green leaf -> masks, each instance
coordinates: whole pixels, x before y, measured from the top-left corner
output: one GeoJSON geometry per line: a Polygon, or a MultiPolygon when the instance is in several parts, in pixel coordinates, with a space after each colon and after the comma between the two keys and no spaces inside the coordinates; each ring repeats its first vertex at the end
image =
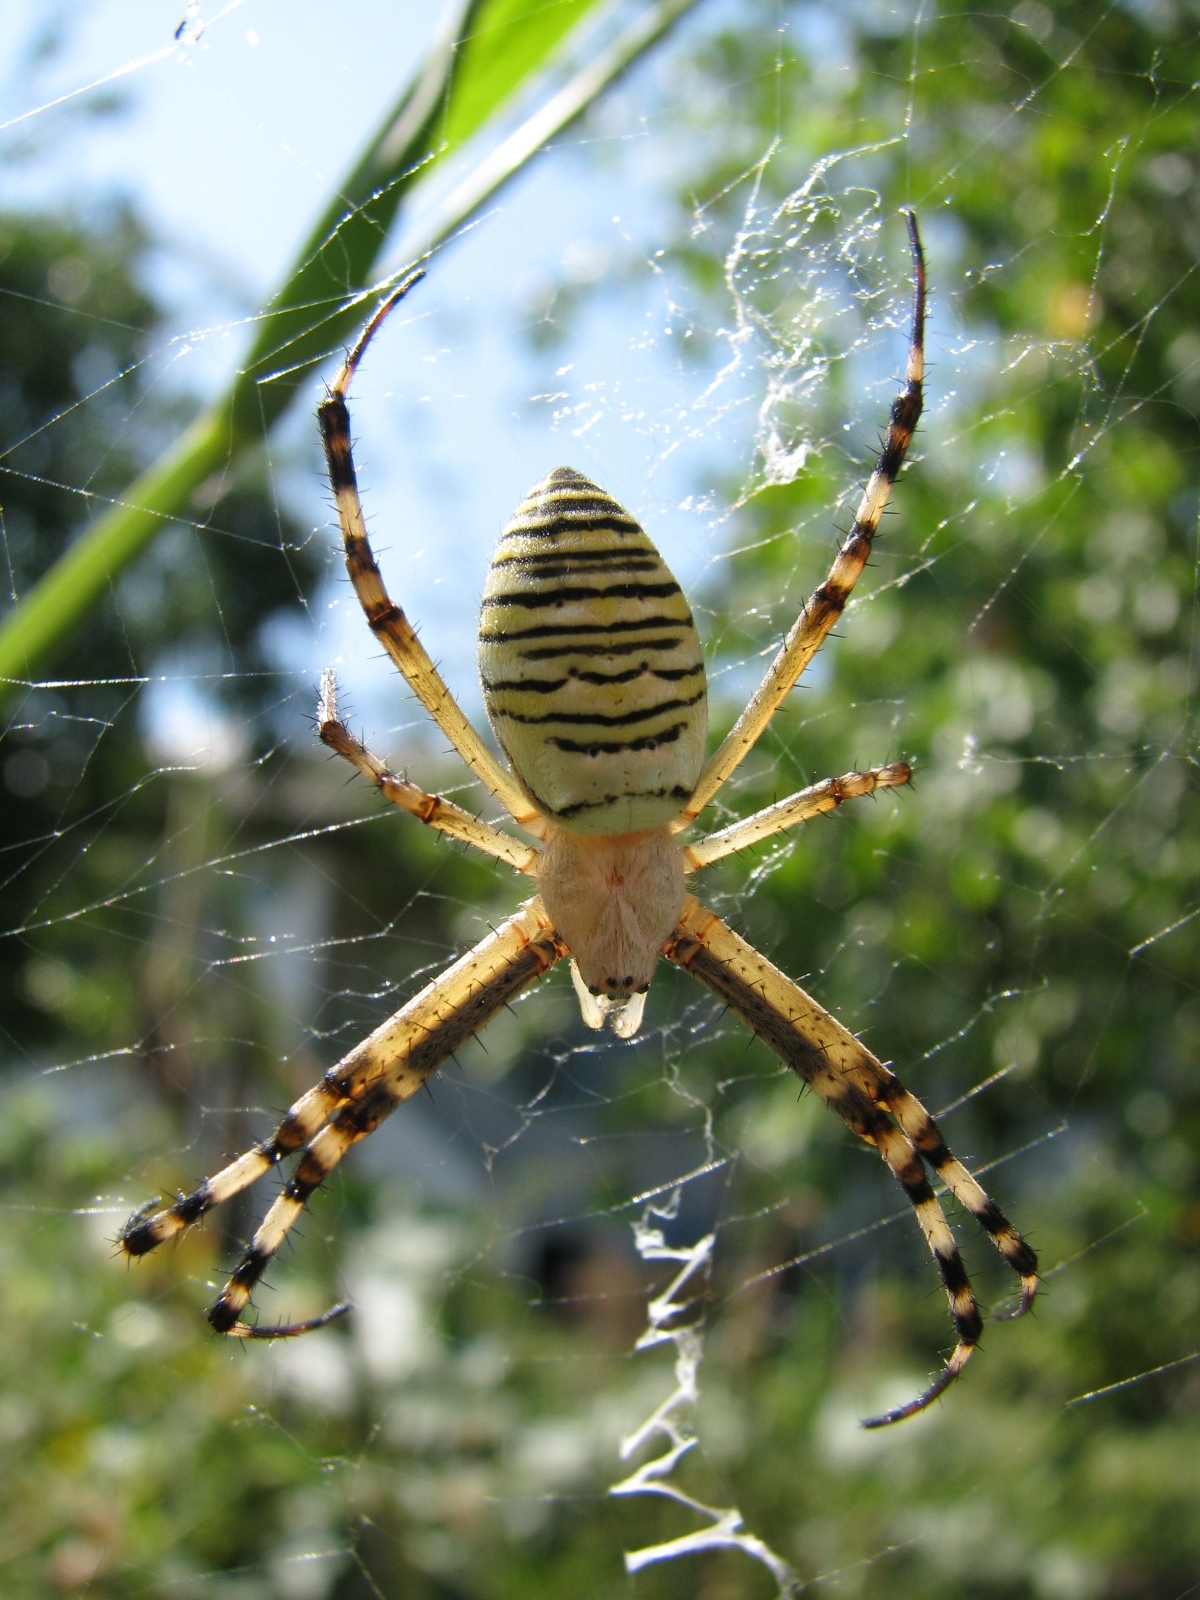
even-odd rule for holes
{"type": "Polygon", "coordinates": [[[449,102],[441,134],[447,153],[461,147],[540,68],[563,39],[595,6],[595,0],[496,0],[482,7],[471,32],[469,57],[456,92],[449,102]]]}

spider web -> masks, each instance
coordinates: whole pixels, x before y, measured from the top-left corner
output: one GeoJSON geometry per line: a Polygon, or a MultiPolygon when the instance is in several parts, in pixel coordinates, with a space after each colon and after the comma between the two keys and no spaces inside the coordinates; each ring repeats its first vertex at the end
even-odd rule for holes
{"type": "MultiPolygon", "coordinates": [[[[14,701],[0,760],[20,824],[5,848],[6,942],[12,955],[9,1121],[54,1158],[16,1153],[5,1203],[63,1370],[90,1350],[86,1465],[45,1467],[65,1509],[44,1522],[42,1568],[64,1590],[108,1570],[128,1589],[320,1600],[324,1595],[485,1592],[500,1566],[532,1595],[541,1568],[583,1593],[636,1593],[886,1592],[895,1565],[950,1588],[978,1569],[1063,1600],[1101,1593],[1104,1559],[1053,1530],[1013,1541],[1009,1483],[1077,1417],[1195,1369],[1186,1327],[1197,1306],[1194,1101],[1178,1066],[1129,1075],[1152,1014],[1184,1063],[1200,1032],[1185,940],[1194,929],[1195,482],[1167,494],[1128,459],[1154,406],[1194,404],[1195,334],[1173,338],[1174,387],[1148,392],[1137,376],[1143,349],[1188,306],[1182,277],[1109,326],[1100,297],[1125,184],[1176,197],[1193,181],[1185,157],[1147,133],[1173,91],[1138,65],[1159,98],[1110,131],[1107,186],[1073,239],[1073,276],[1010,327],[1011,298],[1067,224],[1030,214],[1021,248],[983,255],[963,223],[1006,140],[1020,141],[1088,60],[1089,32],[1030,0],[994,17],[1043,50],[1037,78],[964,122],[954,157],[922,167],[929,55],[940,19],[927,8],[704,8],[432,267],[370,354],[351,397],[363,500],[386,577],[478,725],[473,631],[491,541],[528,485],[561,460],[594,476],[641,518],[695,603],[718,725],[743,704],[847,527],[904,363],[912,286],[893,183],[908,161],[931,271],[927,409],[872,570],[800,689],[709,813],[714,827],[812,779],[920,750],[917,786],[706,874],[698,892],[894,1064],[1043,1250],[1048,1308],[1034,1329],[1000,1327],[939,1410],[877,1437],[856,1421],[916,1392],[949,1334],[908,1212],[878,1169],[708,997],[665,972],[631,1046],[585,1033],[563,972],[531,992],[345,1163],[259,1295],[265,1318],[311,1315],[344,1294],[357,1308],[348,1324],[273,1348],[214,1349],[199,1314],[265,1203],[258,1191],[167,1260],[126,1276],[104,1243],[146,1195],[208,1173],[516,902],[511,876],[440,845],[329,767],[310,732],[318,674],[330,662],[368,746],[432,790],[481,804],[372,643],[342,576],[307,403],[266,443],[254,489],[275,519],[235,525],[214,489],[112,590],[108,616],[129,665],[81,677],[67,657],[14,701]],[[168,1478],[181,1435],[146,1393],[179,1397],[229,1477],[177,1517],[167,1551],[142,1558],[88,1510],[94,1474],[115,1473],[131,1506],[168,1478]],[[1099,1356],[1052,1366],[1096,1304],[1093,1273],[1139,1236],[1157,1264],[1173,1238],[1171,1316],[1135,1304],[1099,1356]],[[908,68],[842,139],[823,127],[871,56],[902,42],[908,68]],[[764,112],[744,70],[810,61],[812,108],[764,112]],[[271,564],[271,607],[249,633],[228,575],[248,553],[271,564]],[[992,1477],[923,1479],[923,1453],[958,1454],[970,1421],[992,1477]],[[1099,993],[1071,954],[1084,903],[1114,950],[1099,993]],[[1061,530],[1121,476],[1132,484],[1081,551],[1061,530]],[[959,898],[952,926],[986,929],[971,970],[936,932],[947,883],[959,898]],[[1021,424],[1049,387],[1064,397],[1053,451],[1021,424]],[[178,583],[200,596],[168,637],[147,623],[178,583]],[[943,612],[959,658],[928,670],[943,612]],[[238,1493],[264,1513],[228,1537],[238,1493]],[[1088,717],[1059,714],[1073,672],[1088,717]],[[1002,1433],[1007,1400],[1037,1440],[1002,1433]],[[66,1287],[45,1264],[56,1251],[76,1266],[66,1287]],[[1020,914],[996,910],[1007,873],[1020,914]],[[755,56],[728,32],[774,40],[755,56]]],[[[52,445],[80,410],[103,418],[118,449],[157,394],[168,417],[231,370],[255,296],[199,252],[200,227],[151,269],[177,323],[137,359],[132,401],[100,353],[77,361],[83,395],[37,430],[52,445]]],[[[2,132],[34,137],[29,172],[52,160],[64,107],[119,78],[162,98],[154,75],[186,70],[199,131],[245,72],[223,41],[324,66],[318,28],[283,42],[255,0],[187,7],[181,31],[81,72],[69,50],[14,96],[2,132]]],[[[260,145],[304,159],[302,106],[264,99],[260,145]]],[[[17,1396],[0,1423],[43,1473],[37,1408],[17,1396]]],[[[38,303],[71,315],[85,300],[66,257],[38,303]]],[[[39,477],[38,440],[14,438],[0,456],[9,481],[39,477]]],[[[97,510],[91,474],[57,484],[82,526],[97,510]]],[[[993,1304],[1008,1285],[968,1240],[971,1270],[993,1304]]],[[[1170,1417],[1194,1441],[1195,1390],[1179,1387],[1170,1417]]],[[[73,128],[67,147],[93,150],[121,123],[73,128]]],[[[2,532],[15,575],[25,529],[11,512],[2,532]]],[[[407,260],[401,233],[379,275],[407,260]]]]}

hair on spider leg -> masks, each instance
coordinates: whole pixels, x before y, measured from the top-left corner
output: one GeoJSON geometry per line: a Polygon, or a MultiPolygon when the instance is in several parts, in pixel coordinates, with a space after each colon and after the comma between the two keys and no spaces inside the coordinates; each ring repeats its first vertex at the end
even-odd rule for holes
{"type": "MultiPolygon", "coordinates": [[[[241,1343],[248,1339],[271,1340],[298,1337],[325,1327],[352,1312],[355,1308],[352,1302],[343,1300],[318,1316],[295,1323],[240,1325],[232,1335],[241,1343]]],[[[224,1337],[231,1336],[227,1332],[224,1337]]]]}
{"type": "Polygon", "coordinates": [[[393,290],[389,291],[368,321],[354,346],[350,350],[339,374],[332,385],[327,385],[327,393],[331,396],[343,397],[368,347],[381,326],[392,311],[426,275],[426,267],[418,266],[401,277],[393,290]]]}
{"type": "MultiPolygon", "coordinates": [[[[159,1211],[169,1191],[161,1191],[158,1197],[148,1200],[138,1207],[126,1221],[115,1236],[105,1241],[114,1247],[114,1254],[124,1257],[128,1269],[136,1257],[134,1252],[129,1249],[128,1240],[140,1224],[159,1211]]],[[[184,1197],[181,1191],[176,1191],[176,1199],[181,1201],[184,1197]]]]}

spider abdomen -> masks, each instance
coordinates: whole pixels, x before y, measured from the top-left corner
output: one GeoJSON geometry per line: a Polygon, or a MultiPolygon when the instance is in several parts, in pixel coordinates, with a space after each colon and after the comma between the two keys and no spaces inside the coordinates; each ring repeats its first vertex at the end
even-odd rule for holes
{"type": "Polygon", "coordinates": [[[674,818],[691,795],[703,763],[707,728],[706,682],[702,650],[690,609],[673,574],[636,520],[598,486],[570,468],[557,468],[531,489],[502,535],[485,584],[479,635],[479,660],[487,713],[515,772],[543,812],[570,831],[603,836],[657,828],[674,818]]]}

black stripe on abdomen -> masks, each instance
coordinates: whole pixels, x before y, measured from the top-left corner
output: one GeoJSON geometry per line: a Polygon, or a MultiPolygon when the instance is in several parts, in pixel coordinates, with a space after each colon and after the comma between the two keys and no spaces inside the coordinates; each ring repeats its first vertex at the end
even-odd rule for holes
{"type": "Polygon", "coordinates": [[[683,629],[692,623],[690,612],[686,619],[659,616],[631,621],[617,621],[609,623],[543,624],[528,629],[505,629],[498,631],[479,630],[479,644],[505,644],[533,639],[624,634],[651,629],[683,629]]]}
{"type": "Polygon", "coordinates": [[[634,641],[621,645],[610,643],[587,645],[569,645],[517,651],[523,661],[550,661],[572,656],[613,658],[633,655],[645,652],[664,653],[677,651],[683,642],[680,638],[676,637],[634,641]]]}
{"type": "Polygon", "coordinates": [[[535,569],[552,568],[577,564],[615,564],[621,567],[646,564],[654,570],[661,570],[661,560],[654,551],[645,549],[627,549],[618,547],[606,549],[583,549],[576,551],[541,551],[494,557],[491,563],[493,568],[513,567],[535,569]]]}
{"type": "Polygon", "coordinates": [[[594,757],[625,752],[652,751],[664,745],[675,743],[688,724],[684,722],[679,722],[658,733],[640,736],[631,739],[609,741],[591,740],[582,742],[554,735],[546,742],[565,753],[580,754],[594,757]]]}
{"type": "Polygon", "coordinates": [[[597,587],[564,585],[548,590],[535,590],[490,596],[485,599],[483,608],[520,607],[526,609],[538,609],[577,601],[630,600],[662,598],[681,593],[679,583],[672,581],[657,583],[620,583],[597,587]]]}
{"type": "Polygon", "coordinates": [[[531,516],[528,520],[510,523],[503,532],[501,539],[523,537],[552,539],[568,533],[608,532],[623,537],[634,535],[645,536],[642,527],[631,518],[624,517],[598,509],[578,515],[531,516]]]}
{"type": "Polygon", "coordinates": [[[534,715],[509,711],[494,705],[489,707],[491,714],[524,725],[561,724],[575,726],[594,726],[610,728],[630,726],[650,720],[657,716],[691,707],[704,698],[705,690],[698,694],[685,699],[666,700],[649,707],[612,715],[602,713],[550,712],[534,715]]]}
{"type": "MultiPolygon", "coordinates": [[[[485,677],[481,680],[487,693],[495,694],[507,691],[540,694],[554,693],[573,682],[580,682],[600,686],[618,685],[634,681],[643,675],[667,682],[675,682],[704,673],[703,665],[676,669],[652,668],[647,662],[615,674],[573,670],[566,676],[550,680],[532,679],[511,679],[490,681],[485,677]]],[[[634,651],[641,646],[630,646],[634,651]]]]}

